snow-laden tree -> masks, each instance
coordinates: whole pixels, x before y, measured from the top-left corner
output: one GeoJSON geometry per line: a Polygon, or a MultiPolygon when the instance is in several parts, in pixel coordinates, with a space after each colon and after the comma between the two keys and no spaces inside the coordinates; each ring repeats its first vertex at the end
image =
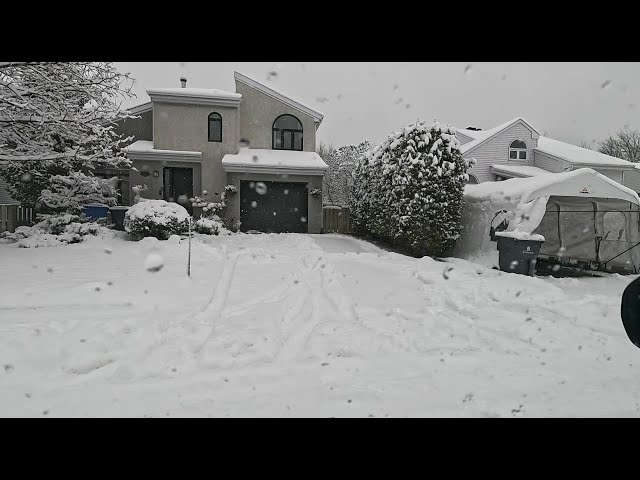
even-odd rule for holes
{"type": "Polygon", "coordinates": [[[325,173],[323,180],[323,202],[336,205],[348,205],[350,202],[350,198],[353,182],[354,171],[359,158],[363,156],[374,145],[370,142],[366,140],[359,144],[342,146],[337,148],[323,144],[317,149],[317,152],[329,167],[325,173]]]}
{"type": "Polygon", "coordinates": [[[121,151],[121,144],[127,140],[116,133],[114,121],[132,116],[121,109],[122,100],[134,96],[131,92],[132,81],[128,74],[120,74],[110,62],[41,63],[6,62],[0,64],[0,174],[9,184],[12,196],[24,204],[38,206],[41,192],[52,186],[52,179],[78,172],[91,176],[93,169],[106,167],[127,168],[131,163],[121,151]]]}
{"type": "Polygon", "coordinates": [[[455,129],[449,125],[443,126],[436,122],[428,124],[421,120],[392,134],[360,160],[355,168],[351,205],[352,221],[358,233],[379,238],[400,246],[413,254],[439,256],[447,254],[459,236],[464,184],[468,179],[467,171],[473,162],[462,158],[459,142],[455,135],[455,129]]]}
{"type": "Polygon", "coordinates": [[[56,175],[51,177],[49,188],[42,190],[39,200],[46,210],[82,214],[82,206],[91,203],[102,203],[112,206],[117,204],[116,191],[117,177],[108,180],[86,175],[81,172],[72,172],[67,175],[56,175]]]}

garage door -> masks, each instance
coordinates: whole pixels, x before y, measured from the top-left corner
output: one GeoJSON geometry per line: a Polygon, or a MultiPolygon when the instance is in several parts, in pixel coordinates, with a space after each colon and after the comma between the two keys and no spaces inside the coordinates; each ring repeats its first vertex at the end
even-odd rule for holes
{"type": "Polygon", "coordinates": [[[282,233],[287,232],[304,233],[308,231],[307,224],[308,206],[307,187],[306,183],[242,181],[240,191],[241,213],[241,231],[246,232],[250,230],[255,230],[268,233],[282,233]]]}

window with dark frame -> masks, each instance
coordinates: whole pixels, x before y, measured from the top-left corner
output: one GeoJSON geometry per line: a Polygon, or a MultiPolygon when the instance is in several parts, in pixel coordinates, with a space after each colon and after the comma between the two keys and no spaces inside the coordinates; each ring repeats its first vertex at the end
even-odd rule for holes
{"type": "Polygon", "coordinates": [[[208,142],[222,142],[222,120],[221,115],[216,112],[212,112],[214,113],[209,114],[208,121],[208,142]]]}
{"type": "Polygon", "coordinates": [[[509,160],[527,160],[527,147],[526,143],[520,140],[515,140],[510,144],[509,151],[509,160]]]}
{"type": "Polygon", "coordinates": [[[294,116],[287,114],[278,117],[274,122],[272,130],[272,148],[275,150],[292,150],[303,151],[303,128],[301,122],[294,116]]]}

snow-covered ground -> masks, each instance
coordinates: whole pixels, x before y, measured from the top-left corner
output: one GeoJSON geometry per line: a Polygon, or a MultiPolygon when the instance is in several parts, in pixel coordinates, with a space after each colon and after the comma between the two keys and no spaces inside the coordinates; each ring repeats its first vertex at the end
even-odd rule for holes
{"type": "Polygon", "coordinates": [[[336,235],[265,235],[199,236],[192,244],[192,277],[186,277],[187,242],[145,240],[133,243],[115,234],[68,246],[28,249],[0,244],[0,416],[154,416],[321,416],[399,417],[430,416],[640,416],[640,353],[626,337],[619,315],[622,290],[634,277],[611,275],[604,278],[558,279],[507,274],[457,258],[443,263],[428,258],[416,259],[384,251],[362,240],[336,235]]]}

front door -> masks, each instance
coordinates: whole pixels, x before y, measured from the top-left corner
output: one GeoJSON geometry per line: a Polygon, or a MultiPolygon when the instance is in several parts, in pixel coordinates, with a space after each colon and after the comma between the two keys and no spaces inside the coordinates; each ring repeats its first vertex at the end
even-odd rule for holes
{"type": "Polygon", "coordinates": [[[191,203],[189,199],[193,197],[193,168],[188,168],[168,167],[164,169],[164,200],[177,203],[183,206],[191,214],[193,213],[191,203]]]}

